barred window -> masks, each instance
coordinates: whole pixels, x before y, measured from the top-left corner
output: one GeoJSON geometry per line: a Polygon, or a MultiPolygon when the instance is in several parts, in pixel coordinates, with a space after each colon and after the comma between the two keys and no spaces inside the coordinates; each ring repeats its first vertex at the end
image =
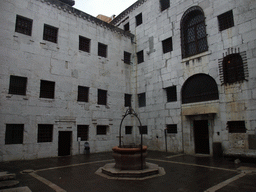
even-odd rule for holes
{"type": "Polygon", "coordinates": [[[90,42],[91,40],[82,36],[79,36],[79,50],[84,51],[89,53],[90,51],[90,42]]]}
{"type": "Polygon", "coordinates": [[[143,62],[144,62],[144,57],[143,50],[138,52],[137,53],[137,63],[139,64],[143,62]]]}
{"type": "Polygon", "coordinates": [[[125,107],[131,107],[131,101],[132,95],[130,94],[125,94],[125,107]]]}
{"type": "Polygon", "coordinates": [[[229,132],[230,133],[246,133],[245,121],[228,121],[227,124],[229,132]]]}
{"type": "Polygon", "coordinates": [[[139,126],[140,135],[142,131],[142,134],[148,134],[148,130],[147,126],[139,126]]]}
{"type": "Polygon", "coordinates": [[[177,133],[177,124],[168,124],[166,125],[167,127],[167,133],[177,133]]]}
{"type": "Polygon", "coordinates": [[[205,17],[203,11],[200,7],[195,6],[186,11],[183,16],[181,22],[181,34],[182,54],[182,58],[190,57],[191,56],[204,52],[208,50],[207,39],[206,28],[205,21],[205,17]]]}
{"type": "Polygon", "coordinates": [[[128,23],[124,25],[124,31],[129,31],[130,30],[129,21],[128,23]]]}
{"type": "Polygon", "coordinates": [[[21,33],[26,35],[31,36],[32,32],[32,26],[33,20],[29,19],[28,18],[17,15],[16,17],[16,21],[15,32],[21,33]]]}
{"type": "Polygon", "coordinates": [[[224,13],[218,16],[219,30],[222,31],[229,28],[233,27],[234,25],[233,13],[231,9],[230,11],[224,13]]]}
{"type": "Polygon", "coordinates": [[[52,142],[53,136],[53,125],[51,124],[38,124],[38,138],[37,142],[39,143],[44,142],[52,142]]]}
{"type": "Polygon", "coordinates": [[[142,13],[138,14],[135,18],[136,18],[136,26],[138,26],[142,24],[142,13]]]}
{"type": "Polygon", "coordinates": [[[171,52],[173,50],[172,41],[172,37],[171,37],[167,39],[163,41],[162,40],[163,53],[171,52]]]}
{"type": "Polygon", "coordinates": [[[55,86],[55,82],[43,80],[41,80],[40,89],[40,98],[48,98],[52,99],[54,98],[55,86]]]}
{"type": "Polygon", "coordinates": [[[124,63],[129,64],[131,63],[131,53],[124,51],[124,63]]]}
{"type": "Polygon", "coordinates": [[[5,144],[22,144],[23,142],[24,125],[25,124],[6,124],[5,142],[5,144]]]}
{"type": "Polygon", "coordinates": [[[107,91],[105,90],[98,89],[98,104],[101,105],[107,105],[107,91]]]}
{"type": "Polygon", "coordinates": [[[107,55],[107,45],[100,43],[98,43],[98,56],[105,57],[106,59],[107,55]]]}
{"type": "Polygon", "coordinates": [[[107,127],[109,126],[103,125],[97,125],[97,135],[106,135],[107,133],[107,127]]]}
{"type": "Polygon", "coordinates": [[[78,86],[78,99],[76,100],[83,102],[88,102],[89,88],[87,87],[82,86],[78,86]]]}
{"type": "Polygon", "coordinates": [[[11,75],[10,78],[9,90],[9,94],[24,95],[26,95],[27,77],[25,77],[15,76],[11,75]]]}
{"type": "Polygon", "coordinates": [[[57,43],[57,40],[58,28],[45,24],[44,23],[44,27],[43,40],[49,41],[55,43],[57,43]]]}
{"type": "Polygon", "coordinates": [[[130,126],[125,126],[125,134],[132,134],[132,128],[134,127],[130,126]]]}
{"type": "Polygon", "coordinates": [[[89,130],[88,132],[89,128],[89,125],[77,125],[77,138],[80,137],[81,139],[81,141],[88,141],[88,134],[89,130]]]}
{"type": "Polygon", "coordinates": [[[146,105],[146,94],[145,93],[142,93],[138,94],[138,99],[139,107],[145,107],[146,105]]]}
{"type": "Polygon", "coordinates": [[[170,7],[170,0],[160,0],[161,10],[162,11],[163,11],[168,8],[170,7]]]}
{"type": "Polygon", "coordinates": [[[170,102],[177,101],[177,97],[176,86],[173,86],[165,88],[167,96],[167,102],[170,102]]]}

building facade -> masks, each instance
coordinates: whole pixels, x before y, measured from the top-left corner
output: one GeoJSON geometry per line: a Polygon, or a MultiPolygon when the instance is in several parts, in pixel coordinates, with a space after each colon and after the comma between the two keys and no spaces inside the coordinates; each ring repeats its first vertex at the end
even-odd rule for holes
{"type": "MultiPolygon", "coordinates": [[[[132,106],[138,114],[143,125],[142,129],[144,142],[150,150],[154,150],[193,154],[206,154],[213,155],[217,145],[226,153],[250,156],[256,156],[256,66],[256,2],[248,0],[241,1],[237,0],[225,1],[195,0],[174,1],[164,0],[139,0],[121,13],[108,24],[57,0],[2,0],[0,5],[2,22],[0,30],[1,42],[1,88],[0,161],[37,158],[78,154],[82,153],[84,143],[88,140],[92,152],[111,151],[112,146],[118,145],[119,124],[128,106],[132,106]]],[[[134,143],[139,144],[140,138],[137,120],[129,116],[123,123],[122,132],[124,144],[134,143]]]]}

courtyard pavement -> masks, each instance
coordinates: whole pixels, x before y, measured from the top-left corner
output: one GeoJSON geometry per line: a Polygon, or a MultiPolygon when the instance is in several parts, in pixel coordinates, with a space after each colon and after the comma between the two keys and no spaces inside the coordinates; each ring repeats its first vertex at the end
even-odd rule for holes
{"type": "Polygon", "coordinates": [[[162,152],[149,151],[146,162],[157,164],[165,170],[165,175],[144,180],[128,180],[108,179],[95,174],[98,169],[108,163],[113,163],[112,153],[101,153],[86,155],[80,155],[63,157],[47,158],[34,160],[20,161],[0,162],[0,171],[6,171],[16,174],[16,180],[20,181],[18,188],[26,186],[33,192],[50,192],[54,191],[65,192],[78,192],[82,191],[89,192],[175,192],[210,192],[214,191],[223,192],[256,192],[256,163],[252,162],[248,163],[242,162],[236,165],[232,159],[221,158],[215,159],[209,156],[197,155],[193,156],[189,155],[168,153],[162,152]],[[30,173],[23,173],[24,170],[30,173]]]}

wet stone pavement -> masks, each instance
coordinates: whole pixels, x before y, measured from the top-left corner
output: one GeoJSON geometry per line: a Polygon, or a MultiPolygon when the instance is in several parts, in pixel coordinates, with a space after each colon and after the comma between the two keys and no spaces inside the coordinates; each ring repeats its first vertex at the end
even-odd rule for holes
{"type": "Polygon", "coordinates": [[[221,158],[217,159],[207,156],[194,156],[188,155],[149,151],[148,154],[147,162],[157,164],[165,170],[165,175],[144,180],[118,180],[108,179],[95,174],[98,169],[108,163],[113,163],[112,153],[103,153],[62,157],[48,158],[35,160],[23,161],[0,162],[0,171],[7,171],[11,173],[16,173],[16,180],[20,181],[18,187],[27,186],[31,191],[40,192],[62,191],[75,192],[83,191],[94,192],[120,192],[124,191],[139,192],[195,192],[211,191],[226,192],[231,191],[252,192],[256,192],[256,164],[242,162],[236,165],[233,160],[221,158]],[[22,173],[23,170],[31,170],[35,171],[30,173],[22,173]],[[238,169],[241,167],[246,167],[246,173],[238,169]]]}

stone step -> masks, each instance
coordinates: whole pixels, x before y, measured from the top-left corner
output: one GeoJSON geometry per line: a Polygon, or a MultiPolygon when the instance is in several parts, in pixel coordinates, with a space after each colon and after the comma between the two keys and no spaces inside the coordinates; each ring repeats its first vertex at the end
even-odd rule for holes
{"type": "Polygon", "coordinates": [[[0,189],[13,187],[19,184],[19,181],[15,180],[7,180],[5,181],[0,181],[0,189]]]}
{"type": "Polygon", "coordinates": [[[12,174],[7,172],[0,172],[0,181],[11,180],[16,178],[16,174],[12,174]]]}

